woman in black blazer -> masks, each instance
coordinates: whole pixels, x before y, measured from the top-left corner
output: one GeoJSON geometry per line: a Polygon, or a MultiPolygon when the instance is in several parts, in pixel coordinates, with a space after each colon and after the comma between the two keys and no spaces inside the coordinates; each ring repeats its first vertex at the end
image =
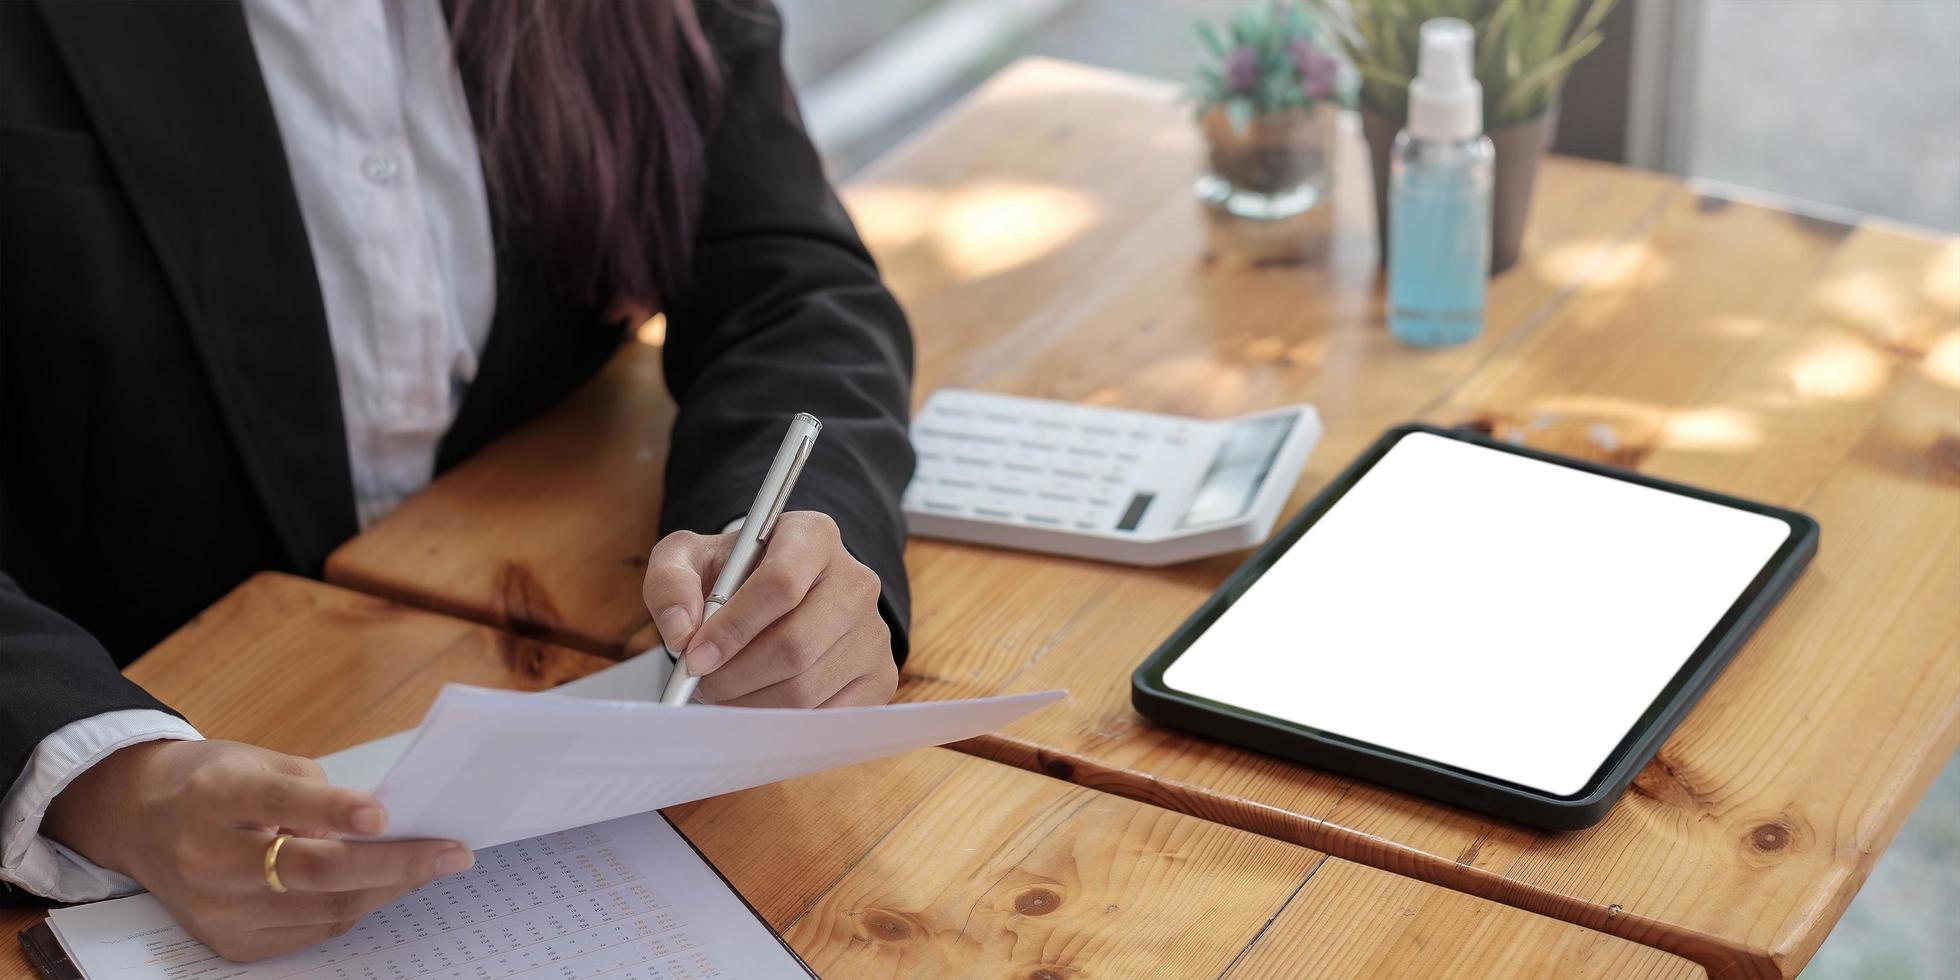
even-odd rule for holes
{"type": "Polygon", "coordinates": [[[147,886],[200,937],[231,958],[256,958],[318,942],[411,887],[466,866],[470,855],[451,842],[348,843],[334,837],[377,833],[387,817],[369,796],[328,786],[310,761],[238,744],[206,742],[117,670],[256,570],[318,574],[328,552],[421,483],[566,395],[611,357],[630,324],[657,310],[666,314],[665,377],[678,405],[662,519],[644,590],[659,629],[716,702],[785,706],[884,702],[893,692],[908,619],[898,498],[912,467],[906,431],[912,352],[905,322],[824,177],[781,71],[779,18],[764,0],[335,0],[230,0],[218,3],[0,3],[0,677],[0,883],[70,902],[147,886]],[[704,588],[792,413],[816,413],[826,426],[756,580],[698,630],[704,588]],[[279,833],[299,834],[283,843],[275,881],[261,863],[279,833]]]}

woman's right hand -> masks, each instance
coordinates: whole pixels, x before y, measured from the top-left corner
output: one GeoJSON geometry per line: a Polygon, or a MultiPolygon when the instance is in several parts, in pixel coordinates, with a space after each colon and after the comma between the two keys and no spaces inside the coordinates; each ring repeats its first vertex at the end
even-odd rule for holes
{"type": "Polygon", "coordinates": [[[128,874],[157,896],[192,934],[228,960],[255,960],[303,948],[344,933],[367,913],[436,878],[465,870],[474,862],[469,849],[452,841],[354,842],[336,839],[342,835],[374,835],[386,829],[386,811],[370,795],[327,783],[319,766],[310,760],[239,743],[210,741],[154,741],[123,748],[81,773],[51,801],[41,832],[102,866],[128,874]],[[279,833],[295,835],[281,846],[276,869],[287,893],[274,893],[264,871],[266,850],[279,833]]]}

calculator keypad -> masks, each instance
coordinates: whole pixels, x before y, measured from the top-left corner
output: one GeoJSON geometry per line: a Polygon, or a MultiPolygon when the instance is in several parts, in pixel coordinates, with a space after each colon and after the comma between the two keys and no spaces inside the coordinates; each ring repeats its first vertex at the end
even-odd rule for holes
{"type": "Polygon", "coordinates": [[[1151,498],[1145,465],[1155,454],[1186,449],[1198,434],[1191,420],[1025,399],[1002,399],[947,392],[935,396],[917,418],[911,434],[919,465],[904,500],[908,508],[962,517],[1060,529],[1103,532],[1134,529],[1151,498]]]}

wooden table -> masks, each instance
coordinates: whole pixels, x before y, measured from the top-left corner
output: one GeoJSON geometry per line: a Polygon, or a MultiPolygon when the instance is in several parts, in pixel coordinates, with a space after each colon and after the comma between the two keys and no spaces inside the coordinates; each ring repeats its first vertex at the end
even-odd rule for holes
{"type": "MultiPolygon", "coordinates": [[[[1381,328],[1365,150],[1351,132],[1335,162],[1339,180],[1326,263],[1280,271],[1204,265],[1202,221],[1188,194],[1197,140],[1168,86],[1038,58],[1018,63],[843,189],[846,201],[915,324],[919,397],[947,384],[1214,416],[1314,395],[1329,431],[1295,503],[1387,423],[1416,416],[1482,362],[1501,340],[1541,317],[1673,189],[1668,179],[1555,158],[1541,172],[1530,243],[1543,254],[1491,289],[1492,328],[1484,343],[1415,357],[1392,345],[1381,328]],[[1361,367],[1396,358],[1392,375],[1361,367]]],[[[328,580],[610,656],[637,652],[658,638],[639,599],[639,577],[656,532],[672,407],[661,382],[657,345],[629,344],[600,377],[555,410],[482,451],[329,556],[328,580]]],[[[998,573],[999,554],[922,541],[908,555],[915,579],[939,562],[998,573]]],[[[915,626],[930,630],[934,595],[919,587],[915,626]]],[[[1047,559],[1029,558],[1015,570],[1046,568],[1047,559]]]]}
{"type": "MultiPolygon", "coordinates": [[[[921,396],[946,384],[1190,414],[1222,415],[1303,400],[1317,404],[1328,430],[1291,502],[1298,506],[1385,427],[1410,418],[1483,427],[1502,436],[1805,510],[1823,522],[1823,550],[1810,571],[1602,825],[1578,834],[1546,834],[1156,727],[1128,707],[1129,670],[1236,565],[1239,555],[1145,571],[928,541],[911,544],[915,644],[899,696],[917,699],[1066,686],[1073,698],[967,750],[1670,949],[1727,976],[1792,975],[1809,959],[1960,736],[1960,338],[1960,241],[1872,221],[1854,228],[1699,194],[1671,178],[1554,157],[1543,164],[1523,261],[1491,285],[1486,335],[1463,347],[1426,353],[1398,346],[1383,328],[1357,144],[1341,153],[1326,261],[1301,268],[1248,268],[1204,259],[1202,223],[1188,197],[1198,139],[1169,86],[1053,62],[1021,62],[861,177],[845,195],[916,324],[921,396]]],[[[658,351],[635,346],[574,401],[459,468],[332,557],[330,578],[610,654],[637,648],[653,637],[638,599],[638,561],[651,539],[665,424],[649,382],[658,351]]]]}
{"type": "MultiPolygon", "coordinates": [[[[1214,823],[945,750],[931,749],[673,808],[668,815],[820,974],[855,977],[998,975],[1038,978],[1157,976],[1198,977],[1595,975],[1682,978],[1706,976],[1698,965],[1647,947],[1214,823]]],[[[535,690],[605,665],[599,658],[304,580],[268,574],[251,580],[130,668],[129,675],[181,709],[209,736],[248,740],[293,753],[318,755],[413,724],[445,680],[535,690]]],[[[26,964],[10,941],[0,955],[0,974],[25,976],[26,964]]],[[[9,937],[30,916],[0,916],[9,937]]]]}

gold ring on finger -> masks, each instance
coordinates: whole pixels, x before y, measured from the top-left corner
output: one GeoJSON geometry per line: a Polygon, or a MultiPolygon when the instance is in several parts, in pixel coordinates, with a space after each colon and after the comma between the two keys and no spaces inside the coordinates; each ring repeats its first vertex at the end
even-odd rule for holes
{"type": "Polygon", "coordinates": [[[278,858],[284,843],[294,835],[288,834],[278,834],[268,845],[264,853],[263,866],[265,880],[273,893],[284,894],[289,888],[281,881],[277,867],[278,858]]]}

